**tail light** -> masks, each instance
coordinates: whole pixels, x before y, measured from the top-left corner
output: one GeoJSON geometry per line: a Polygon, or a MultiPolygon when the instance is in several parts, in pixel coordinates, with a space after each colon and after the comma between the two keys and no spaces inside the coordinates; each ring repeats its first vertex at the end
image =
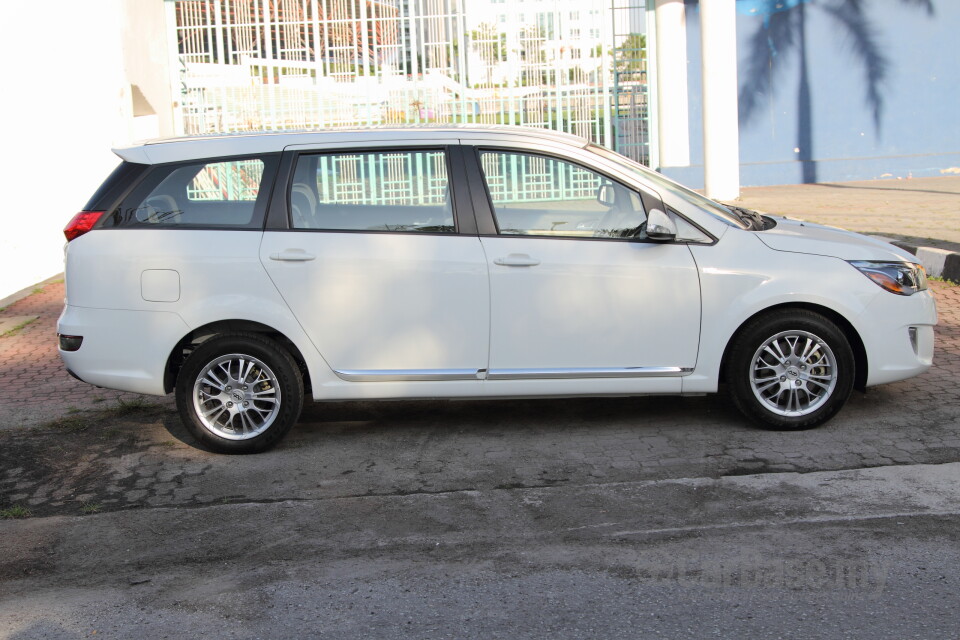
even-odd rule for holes
{"type": "Polygon", "coordinates": [[[90,231],[104,213],[104,211],[83,211],[76,214],[70,221],[64,230],[64,234],[69,242],[90,231]]]}

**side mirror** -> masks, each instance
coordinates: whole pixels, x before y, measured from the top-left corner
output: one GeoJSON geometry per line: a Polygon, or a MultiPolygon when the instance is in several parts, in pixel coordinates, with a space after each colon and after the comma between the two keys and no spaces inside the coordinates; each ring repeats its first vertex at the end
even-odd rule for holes
{"type": "Polygon", "coordinates": [[[646,229],[646,234],[649,239],[664,242],[675,240],[678,232],[676,222],[667,214],[663,211],[658,209],[651,209],[648,215],[646,229]]]}
{"type": "Polygon", "coordinates": [[[603,184],[598,187],[596,199],[601,205],[608,206],[614,206],[616,202],[616,194],[613,185],[609,184],[603,184]]]}

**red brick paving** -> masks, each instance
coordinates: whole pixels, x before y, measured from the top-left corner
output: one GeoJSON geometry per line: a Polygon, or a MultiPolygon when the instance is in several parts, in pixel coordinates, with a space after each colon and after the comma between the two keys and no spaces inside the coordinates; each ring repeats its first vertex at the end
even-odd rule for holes
{"type": "MultiPolygon", "coordinates": [[[[0,337],[0,428],[41,424],[65,415],[74,410],[101,409],[138,398],[172,404],[172,397],[160,398],[100,389],[74,379],[68,375],[58,355],[56,345],[56,324],[63,305],[64,283],[47,284],[43,290],[11,305],[0,313],[0,318],[35,314],[39,318],[11,336],[0,337]]],[[[946,386],[953,387],[957,384],[955,372],[960,371],[960,287],[932,281],[940,315],[934,369],[911,382],[920,396],[928,395],[934,402],[946,386]]]]}
{"type": "Polygon", "coordinates": [[[941,282],[930,282],[931,288],[934,292],[938,307],[938,325],[936,329],[936,339],[934,357],[934,367],[916,380],[922,383],[927,382],[942,387],[944,391],[956,397],[956,389],[960,380],[960,285],[941,282]]]}
{"type": "Polygon", "coordinates": [[[66,371],[57,352],[56,324],[63,307],[64,287],[63,282],[43,285],[43,290],[12,304],[0,313],[0,318],[28,315],[39,318],[12,335],[0,337],[0,429],[4,428],[42,424],[67,414],[72,410],[99,409],[115,406],[121,400],[128,402],[136,398],[160,399],[134,394],[100,389],[72,378],[66,371]]]}

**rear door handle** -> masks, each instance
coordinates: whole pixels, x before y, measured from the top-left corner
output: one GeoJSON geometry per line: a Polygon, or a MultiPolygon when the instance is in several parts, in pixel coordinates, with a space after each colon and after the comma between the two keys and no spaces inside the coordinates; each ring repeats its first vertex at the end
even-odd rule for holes
{"type": "Polygon", "coordinates": [[[495,264],[503,266],[507,266],[526,267],[535,266],[540,264],[540,260],[532,257],[527,254],[512,253],[507,256],[494,259],[495,264]]]}
{"type": "Polygon", "coordinates": [[[278,261],[309,261],[314,260],[316,256],[301,249],[287,249],[281,252],[277,252],[270,254],[270,259],[278,261]]]}

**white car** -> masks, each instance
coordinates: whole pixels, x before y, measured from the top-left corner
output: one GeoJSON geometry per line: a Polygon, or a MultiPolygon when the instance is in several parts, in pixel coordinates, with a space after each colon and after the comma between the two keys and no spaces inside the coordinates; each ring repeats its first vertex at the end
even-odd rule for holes
{"type": "Polygon", "coordinates": [[[66,305],[58,325],[60,354],[71,374],[95,386],[149,394],[175,393],[180,415],[192,434],[215,451],[258,452],[277,443],[298,419],[305,393],[315,400],[705,394],[725,382],[744,415],[767,428],[800,429],[821,424],[839,411],[853,389],[905,379],[928,370],[932,362],[936,308],[922,269],[913,257],[884,242],[841,230],[721,206],[617,154],[579,138],[539,129],[449,126],[221,136],[162,140],[116,150],[123,161],[66,229],[66,305]]]}

